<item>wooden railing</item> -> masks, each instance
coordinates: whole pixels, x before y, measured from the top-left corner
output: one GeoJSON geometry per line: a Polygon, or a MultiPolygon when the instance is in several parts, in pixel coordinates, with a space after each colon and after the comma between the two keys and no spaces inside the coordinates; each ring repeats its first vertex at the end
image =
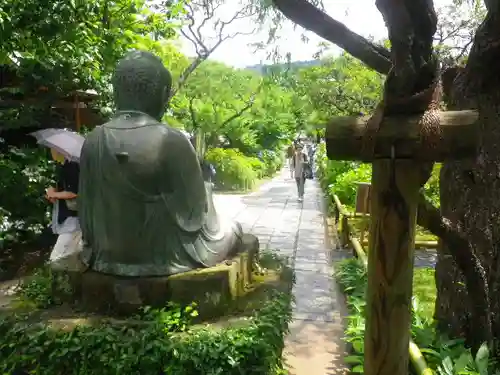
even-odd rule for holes
{"type": "MultiPolygon", "coordinates": [[[[352,247],[353,251],[353,256],[357,257],[367,269],[368,263],[368,256],[362,245],[368,242],[367,241],[362,243],[355,237],[355,233],[348,219],[369,217],[369,214],[359,213],[351,213],[344,207],[337,195],[333,195],[333,199],[334,215],[336,224],[340,223],[339,239],[340,243],[343,247],[352,247]]],[[[417,345],[410,339],[409,346],[409,354],[412,365],[418,375],[432,375],[433,371],[428,367],[426,361],[417,345]]],[[[437,241],[416,241],[415,246],[437,247],[437,241]]]]}
{"type": "MultiPolygon", "coordinates": [[[[349,238],[352,237],[353,230],[350,224],[348,219],[357,218],[363,218],[370,219],[370,213],[356,213],[350,212],[345,208],[336,195],[333,195],[334,212],[336,223],[341,222],[340,233],[339,232],[341,243],[345,246],[351,245],[349,238]]],[[[415,240],[415,248],[434,249],[438,247],[438,241],[426,240],[415,240]]],[[[368,245],[368,239],[358,240],[358,241],[363,247],[368,245]]]]}

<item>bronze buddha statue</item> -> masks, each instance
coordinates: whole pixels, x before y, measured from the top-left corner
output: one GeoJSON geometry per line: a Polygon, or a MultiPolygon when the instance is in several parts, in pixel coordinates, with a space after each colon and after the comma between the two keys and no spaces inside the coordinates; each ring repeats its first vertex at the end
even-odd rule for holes
{"type": "Polygon", "coordinates": [[[204,181],[196,153],[188,138],[178,130],[160,122],[166,109],[172,83],[171,75],[157,56],[145,51],[134,51],[128,53],[117,65],[112,81],[116,113],[110,121],[94,129],[88,134],[82,150],[80,163],[79,212],[84,242],[82,260],[92,271],[112,275],[130,277],[166,276],[201,268],[210,267],[235,255],[242,247],[242,230],[240,224],[219,218],[213,203],[211,185],[204,181]]]}

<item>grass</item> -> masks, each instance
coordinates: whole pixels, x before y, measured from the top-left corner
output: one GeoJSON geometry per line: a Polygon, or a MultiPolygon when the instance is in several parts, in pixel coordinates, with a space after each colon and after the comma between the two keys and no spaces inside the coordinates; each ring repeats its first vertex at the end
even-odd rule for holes
{"type": "MultiPolygon", "coordinates": [[[[367,239],[369,234],[368,228],[369,228],[368,224],[369,218],[363,219],[365,218],[350,218],[349,223],[354,232],[354,234],[358,239],[360,236],[360,234],[363,229],[365,230],[365,239],[367,239]]],[[[415,241],[437,241],[437,237],[425,230],[421,227],[417,225],[417,231],[415,241]]]]}
{"type": "Polygon", "coordinates": [[[426,318],[433,319],[436,297],[436,288],[434,276],[436,271],[432,268],[417,268],[414,270],[413,287],[413,295],[417,297],[420,306],[422,310],[422,313],[426,318]]]}
{"type": "MultiPolygon", "coordinates": [[[[417,298],[424,315],[429,319],[433,319],[436,298],[435,271],[433,268],[414,268],[413,289],[413,293],[417,298]]],[[[363,227],[367,228],[367,219],[359,218],[350,218],[349,222],[354,232],[354,236],[358,238],[363,227]]],[[[423,241],[435,241],[436,237],[422,228],[417,226],[416,240],[423,241]]],[[[369,234],[366,231],[365,235],[365,239],[367,239],[369,234]]],[[[368,249],[366,245],[364,247],[365,252],[368,249]]]]}
{"type": "MultiPolygon", "coordinates": [[[[420,268],[414,270],[413,294],[419,305],[413,305],[412,334],[413,342],[419,347],[432,374],[447,375],[489,375],[488,368],[490,357],[486,344],[480,349],[481,355],[473,356],[470,350],[465,347],[462,340],[450,338],[435,331],[435,325],[432,318],[435,304],[436,294],[434,279],[434,270],[430,268],[420,268]]],[[[345,362],[351,367],[351,373],[363,373],[364,359],[365,314],[366,304],[365,295],[367,280],[366,271],[362,263],[354,258],[349,258],[337,263],[335,270],[335,277],[346,295],[347,306],[349,311],[345,333],[345,338],[348,345],[350,355],[344,358],[345,362]]],[[[418,354],[412,349],[412,367],[420,367],[418,354]]],[[[498,371],[490,373],[500,374],[498,371]]],[[[415,370],[409,373],[414,374],[415,370]]]]}

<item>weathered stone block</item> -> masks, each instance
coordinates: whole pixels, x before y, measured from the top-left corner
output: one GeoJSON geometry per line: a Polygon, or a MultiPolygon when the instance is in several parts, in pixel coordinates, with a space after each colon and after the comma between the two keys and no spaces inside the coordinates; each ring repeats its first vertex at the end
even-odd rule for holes
{"type": "Polygon", "coordinates": [[[257,259],[259,246],[258,239],[251,235],[244,235],[244,250],[231,259],[211,268],[200,269],[166,277],[134,278],[119,277],[90,271],[82,273],[73,273],[69,275],[74,292],[73,296],[84,309],[106,313],[129,314],[136,312],[141,306],[163,307],[169,301],[185,305],[194,302],[198,304],[198,310],[201,317],[208,318],[222,314],[235,299],[244,295],[248,286],[252,283],[253,264],[257,259]]]}

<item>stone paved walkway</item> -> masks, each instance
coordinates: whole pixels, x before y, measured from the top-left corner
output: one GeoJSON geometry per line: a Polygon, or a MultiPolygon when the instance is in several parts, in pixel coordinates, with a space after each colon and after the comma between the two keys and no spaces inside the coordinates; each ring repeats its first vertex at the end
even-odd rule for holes
{"type": "Polygon", "coordinates": [[[235,195],[216,195],[215,203],[220,213],[231,217],[240,222],[246,230],[258,236],[262,247],[279,250],[279,252],[292,258],[296,274],[296,284],[293,291],[296,300],[294,308],[294,319],[290,327],[291,331],[287,338],[285,353],[290,375],[337,375],[346,373],[342,361],[344,353],[342,316],[345,316],[341,294],[336,288],[332,278],[331,251],[332,247],[326,235],[322,207],[322,194],[316,181],[307,181],[303,203],[298,203],[295,182],[289,178],[289,173],[286,168],[280,175],[264,185],[256,192],[247,196],[235,195]]]}
{"type": "Polygon", "coordinates": [[[437,251],[434,249],[428,249],[426,250],[418,249],[415,251],[414,266],[414,267],[419,268],[434,268],[436,264],[437,260],[437,251]]]}

